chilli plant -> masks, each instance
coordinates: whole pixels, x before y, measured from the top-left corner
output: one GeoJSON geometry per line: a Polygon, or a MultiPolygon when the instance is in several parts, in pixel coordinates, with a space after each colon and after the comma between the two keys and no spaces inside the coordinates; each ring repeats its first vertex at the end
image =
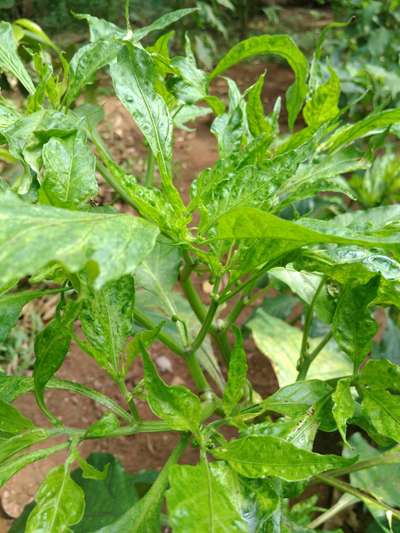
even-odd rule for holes
{"type": "Polygon", "coordinates": [[[15,170],[0,182],[0,340],[6,338],[26,303],[48,294],[60,295],[53,319],[36,335],[33,377],[0,375],[0,485],[26,466],[63,449],[66,460],[46,476],[17,531],[53,533],[62,531],[157,532],[166,527],[184,533],[315,531],[347,506],[367,507],[380,528],[389,531],[400,517],[397,479],[400,457],[400,368],[393,357],[369,357],[379,318],[381,329],[400,305],[400,205],[388,205],[336,215],[337,198],[353,197],[346,175],[370,166],[365,140],[400,122],[400,108],[374,113],[355,123],[344,123],[339,107],[340,83],[334,71],[325,72],[320,65],[322,38],[310,64],[288,35],[255,36],[234,45],[209,74],[199,69],[188,36],[184,54],[171,58],[168,45],[174,32],[163,34],[147,49],[140,40],[193,12],[188,8],[167,14],[146,27],[124,29],[93,16],[78,15],[90,25],[90,40],[68,61],[56,45],[30,20],[0,23],[0,69],[17,79],[27,95],[18,106],[2,96],[0,104],[2,156],[15,170]],[[84,460],[79,451],[83,441],[133,435],[145,432],[176,432],[180,440],[144,497],[133,497],[135,483],[121,480],[121,472],[112,460],[84,460]],[[129,174],[114,160],[97,129],[102,109],[78,98],[102,67],[108,71],[116,94],[142,133],[149,151],[149,168],[144,179],[129,174]],[[212,81],[238,62],[269,53],[287,60],[295,77],[285,96],[289,133],[279,133],[280,100],[266,116],[261,99],[265,74],[242,93],[232,78],[225,78],[230,93],[226,102],[212,92],[212,81]],[[188,195],[183,196],[174,183],[173,131],[203,114],[215,115],[210,129],[218,141],[219,159],[194,179],[188,195]],[[96,361],[121,390],[121,403],[88,386],[55,377],[73,342],[96,361]],[[104,416],[85,428],[67,427],[46,401],[47,389],[59,389],[90,398],[104,409],[104,416]],[[258,347],[272,362],[280,388],[265,399],[252,386],[243,338],[250,334],[258,347]],[[161,378],[151,357],[152,343],[161,343],[185,363],[192,377],[192,386],[170,386],[161,378]],[[124,214],[112,206],[96,205],[99,174],[132,209],[124,214]],[[47,421],[41,428],[12,405],[17,398],[32,391],[47,421]],[[342,496],[326,511],[316,506],[316,497],[297,499],[312,485],[333,487],[342,496]],[[142,359],[144,377],[133,384],[126,378],[135,360],[142,359]],[[310,198],[327,208],[301,214],[301,202],[310,198]],[[188,446],[197,454],[196,464],[182,464],[181,456],[188,446]],[[145,402],[155,417],[143,419],[139,402],[145,402]],[[337,453],[326,453],[321,443],[327,432],[331,449],[337,453]],[[198,291],[198,276],[210,290],[204,295],[198,291]]]}

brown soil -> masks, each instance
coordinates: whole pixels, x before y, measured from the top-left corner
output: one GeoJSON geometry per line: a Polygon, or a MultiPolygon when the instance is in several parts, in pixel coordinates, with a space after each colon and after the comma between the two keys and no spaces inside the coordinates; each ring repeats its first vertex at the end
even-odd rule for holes
{"type": "MultiPolygon", "coordinates": [[[[176,442],[177,436],[170,433],[160,434],[142,434],[127,438],[86,442],[83,447],[83,456],[95,450],[112,452],[121,460],[127,470],[132,472],[144,469],[157,469],[162,466],[176,442]]],[[[144,149],[141,136],[127,112],[114,97],[106,97],[102,99],[106,115],[101,133],[110,147],[115,158],[130,172],[139,176],[144,170],[144,149]]],[[[214,137],[210,134],[208,119],[201,119],[193,132],[179,131],[176,135],[175,148],[177,183],[183,194],[187,196],[190,183],[200,170],[213,164],[217,157],[217,149],[214,137]]],[[[1,492],[1,502],[5,518],[0,518],[0,533],[8,530],[10,522],[7,518],[17,517],[25,505],[32,500],[38,486],[50,468],[61,463],[65,456],[61,453],[26,468],[12,479],[1,492]]],[[[120,399],[118,391],[106,374],[86,355],[74,345],[58,376],[90,386],[116,399],[120,399]]],[[[292,73],[282,66],[260,62],[233,68],[228,75],[235,78],[242,89],[248,87],[268,67],[265,95],[266,108],[270,111],[277,96],[282,96],[292,80],[292,73]]],[[[104,411],[90,400],[63,392],[51,390],[46,396],[49,407],[70,427],[85,427],[100,417],[104,411]]],[[[251,340],[247,338],[246,342],[249,358],[249,376],[256,389],[264,398],[278,387],[270,363],[255,347],[251,340]]],[[[160,344],[151,350],[155,360],[166,355],[172,367],[162,374],[168,383],[192,385],[184,363],[160,344]]],[[[46,422],[38,410],[32,395],[21,397],[17,402],[17,407],[34,421],[45,426],[46,422]]],[[[143,376],[138,360],[130,372],[129,381],[135,382],[143,376]]],[[[222,97],[226,96],[226,83],[219,79],[215,84],[215,91],[222,97]]],[[[197,450],[191,449],[186,452],[183,461],[192,462],[197,460],[197,450]]],[[[145,419],[152,416],[143,402],[138,408],[145,419]]],[[[111,201],[111,191],[104,187],[102,201],[111,201]]],[[[286,124],[286,117],[283,111],[282,121],[286,124]]]]}

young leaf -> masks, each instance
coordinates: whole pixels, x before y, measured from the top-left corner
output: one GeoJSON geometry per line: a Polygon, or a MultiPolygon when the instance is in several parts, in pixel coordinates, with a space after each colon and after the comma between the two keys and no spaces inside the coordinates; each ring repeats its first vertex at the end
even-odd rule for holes
{"type": "Polygon", "coordinates": [[[36,91],[31,78],[30,77],[17,53],[17,47],[14,38],[11,24],[2,20],[0,23],[0,69],[13,74],[22,84],[29,93],[32,94],[36,91]]]}
{"type": "Polygon", "coordinates": [[[101,418],[89,426],[85,433],[85,438],[95,438],[107,436],[111,432],[120,427],[120,424],[118,419],[114,413],[111,412],[106,414],[101,418]]]}
{"type": "Polygon", "coordinates": [[[364,412],[369,418],[375,428],[380,434],[390,438],[397,442],[400,442],[400,404],[398,394],[392,394],[387,390],[382,389],[368,388],[363,391],[362,407],[364,412]]]}
{"type": "Polygon", "coordinates": [[[231,355],[229,363],[228,377],[223,396],[223,405],[225,413],[229,416],[238,403],[241,399],[244,393],[244,389],[246,385],[247,377],[247,361],[246,354],[243,347],[243,341],[240,329],[236,328],[234,329],[236,340],[231,355]]]}
{"type": "Polygon", "coordinates": [[[68,352],[72,337],[73,325],[79,311],[80,303],[74,302],[69,302],[66,307],[62,317],[58,315],[38,334],[35,340],[35,354],[36,358],[33,373],[36,399],[41,410],[52,420],[56,420],[45,405],[44,394],[45,387],[48,382],[61,366],[68,352]]]}
{"type": "Polygon", "coordinates": [[[17,409],[4,401],[0,400],[0,431],[5,433],[14,434],[18,434],[28,430],[31,430],[35,428],[33,422],[20,413],[17,409]]]}
{"type": "Polygon", "coordinates": [[[108,282],[98,291],[88,286],[88,295],[84,301],[80,315],[82,329],[88,341],[89,354],[114,378],[122,377],[126,372],[125,348],[129,336],[133,333],[134,290],[134,282],[132,276],[126,275],[115,281],[108,282]]]}
{"type": "Polygon", "coordinates": [[[333,405],[332,412],[338,428],[344,442],[348,444],[346,437],[346,426],[347,422],[353,415],[355,411],[355,402],[351,393],[351,379],[349,378],[338,380],[335,391],[332,395],[333,405]]]}
{"type": "Polygon", "coordinates": [[[57,207],[78,208],[88,200],[96,196],[98,189],[95,172],[96,161],[86,142],[85,136],[81,131],[76,134],[62,139],[52,137],[44,146],[42,152],[44,170],[42,187],[51,204],[57,207]]]}
{"type": "Polygon", "coordinates": [[[141,40],[145,37],[150,33],[154,31],[162,30],[166,27],[178,21],[182,18],[190,14],[194,14],[197,10],[196,8],[187,8],[183,9],[178,9],[163,15],[151,23],[151,24],[135,30],[132,32],[131,37],[132,41],[136,42],[141,40]]]}
{"type": "Polygon", "coordinates": [[[100,453],[93,453],[87,459],[87,464],[97,471],[107,471],[107,476],[103,479],[85,478],[83,472],[80,468],[71,473],[72,479],[84,490],[86,503],[84,515],[81,522],[74,527],[74,533],[91,533],[102,529],[116,521],[139,500],[139,496],[136,484],[136,478],[126,472],[117,458],[110,454],[100,453]]]}
{"type": "MultiPolygon", "coordinates": [[[[271,361],[277,376],[280,386],[285,386],[297,380],[297,362],[299,357],[302,340],[302,333],[298,328],[289,325],[284,321],[267,314],[260,308],[251,320],[246,324],[251,330],[257,346],[271,361]]],[[[308,375],[311,378],[330,379],[351,373],[352,365],[346,356],[332,343],[324,347],[311,365],[308,375]]],[[[318,337],[309,340],[310,352],[318,346],[322,339],[318,337]]]]}
{"type": "Polygon", "coordinates": [[[233,46],[229,52],[222,58],[210,75],[210,81],[232,66],[244,60],[257,55],[271,54],[280,56],[287,60],[294,72],[296,77],[295,83],[289,88],[286,94],[290,128],[292,128],[297,116],[301,109],[307,92],[306,80],[308,72],[308,61],[291,38],[285,35],[263,35],[249,38],[233,46]]]}
{"type": "Polygon", "coordinates": [[[147,351],[142,346],[142,354],[144,366],[145,380],[145,384],[148,396],[148,402],[151,409],[155,415],[168,422],[171,428],[183,431],[191,431],[196,434],[198,433],[201,415],[201,407],[199,398],[188,389],[182,386],[169,386],[160,378],[154,365],[147,351]]]}
{"type": "Polygon", "coordinates": [[[110,63],[118,54],[122,46],[120,42],[110,39],[99,39],[80,48],[78,50],[72,58],[70,64],[68,88],[64,98],[64,104],[69,107],[79,94],[83,87],[92,82],[93,77],[97,71],[110,63]]]}
{"type": "Polygon", "coordinates": [[[62,443],[49,448],[40,449],[35,451],[12,458],[4,462],[0,466],[0,487],[1,487],[18,472],[28,465],[45,458],[57,452],[62,450],[68,446],[68,443],[62,443]]]}
{"type": "Polygon", "coordinates": [[[36,533],[39,531],[46,531],[46,533],[58,533],[62,531],[68,531],[69,527],[79,523],[83,516],[85,507],[84,493],[81,487],[74,482],[71,478],[67,466],[60,466],[50,471],[46,478],[41,485],[35,497],[36,505],[30,514],[27,522],[26,533],[36,533]]]}
{"type": "Polygon", "coordinates": [[[127,43],[118,55],[117,60],[111,64],[110,72],[113,80],[115,91],[118,97],[134,118],[147,141],[157,161],[166,195],[172,205],[178,208],[184,207],[182,201],[172,182],[171,171],[172,147],[172,136],[173,126],[169,111],[161,96],[156,93],[153,85],[155,74],[155,68],[151,55],[143,49],[127,43]]]}
{"type": "Polygon", "coordinates": [[[328,150],[330,153],[347,146],[356,140],[372,134],[375,134],[377,130],[382,130],[392,125],[400,122],[400,109],[390,109],[382,111],[375,112],[360,120],[356,123],[343,126],[333,133],[328,140],[319,147],[319,151],[328,150]]]}
{"type": "Polygon", "coordinates": [[[347,466],[355,462],[356,458],[348,459],[333,455],[322,455],[299,448],[284,440],[276,437],[252,435],[227,442],[224,447],[211,451],[217,458],[226,460],[234,470],[245,477],[256,478],[261,478],[269,476],[275,476],[288,481],[298,481],[307,479],[314,475],[330,469],[347,466]]]}
{"type": "Polygon", "coordinates": [[[45,430],[40,428],[34,428],[15,435],[0,442],[0,464],[7,460],[17,453],[35,444],[47,439],[49,437],[49,433],[45,430]]]}
{"type": "Polygon", "coordinates": [[[22,311],[24,305],[41,295],[41,291],[25,291],[6,294],[0,296],[0,343],[4,341],[13,327],[14,327],[22,311]]]}
{"type": "Polygon", "coordinates": [[[339,113],[338,105],[340,96],[340,80],[336,73],[333,69],[329,69],[330,75],[329,79],[318,87],[313,93],[310,98],[306,103],[303,110],[303,117],[309,127],[317,128],[321,125],[335,118],[339,113]]]}
{"type": "Polygon", "coordinates": [[[83,268],[91,258],[98,266],[100,271],[95,281],[95,288],[99,288],[107,281],[120,278],[124,274],[134,271],[136,266],[152,249],[158,233],[157,228],[141,219],[127,215],[69,211],[48,206],[38,206],[26,204],[10,193],[2,193],[0,197],[0,217],[1,221],[0,238],[0,285],[5,284],[13,279],[34,273],[52,261],[59,261],[72,272],[76,272],[83,268]],[[46,239],[42,238],[45,232],[50,237],[46,239]]]}
{"type": "Polygon", "coordinates": [[[262,73],[256,83],[247,91],[247,104],[246,108],[247,112],[247,118],[250,131],[255,138],[263,133],[272,134],[272,125],[267,121],[262,100],[262,92],[265,80],[265,73],[262,73]]]}
{"type": "Polygon", "coordinates": [[[203,533],[207,531],[221,533],[229,531],[242,532],[249,532],[249,526],[243,515],[242,509],[244,502],[240,492],[238,480],[234,472],[222,462],[209,463],[203,462],[195,466],[183,465],[175,465],[171,467],[169,476],[170,488],[166,494],[167,503],[169,514],[170,524],[174,531],[181,531],[187,533],[203,533]]]}
{"type": "Polygon", "coordinates": [[[353,360],[355,369],[357,369],[364,359],[370,350],[372,345],[372,339],[376,332],[378,327],[376,321],[371,317],[371,313],[368,307],[376,297],[380,281],[380,277],[375,275],[367,284],[359,285],[348,285],[344,287],[340,295],[335,313],[333,319],[332,326],[335,339],[342,350],[353,360]]]}

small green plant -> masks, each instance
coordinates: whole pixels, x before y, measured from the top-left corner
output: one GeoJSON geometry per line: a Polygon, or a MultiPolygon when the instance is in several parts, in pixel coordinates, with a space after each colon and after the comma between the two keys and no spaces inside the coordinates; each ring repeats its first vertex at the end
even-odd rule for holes
{"type": "Polygon", "coordinates": [[[388,205],[322,218],[300,215],[299,202],[312,198],[336,205],[325,192],[354,196],[354,191],[343,176],[371,165],[350,147],[400,122],[400,108],[374,113],[355,123],[344,123],[339,107],[340,85],[336,72],[322,73],[319,46],[310,64],[288,35],[261,35],[235,44],[209,74],[198,68],[188,37],[184,55],[171,57],[168,45],[174,33],[167,33],[146,49],[140,40],[194,12],[188,8],[170,13],[141,29],[122,28],[92,16],[78,15],[90,25],[90,41],[79,49],[70,62],[39,28],[25,20],[0,24],[0,68],[22,83],[29,96],[20,108],[3,98],[0,109],[3,156],[19,164],[19,172],[0,182],[0,331],[4,339],[18,320],[23,304],[48,294],[60,294],[54,317],[36,337],[33,377],[0,376],[0,481],[2,485],[21,469],[62,449],[68,454],[63,464],[49,472],[19,527],[28,533],[43,531],[159,532],[164,524],[179,533],[316,531],[344,508],[360,501],[384,529],[400,517],[398,490],[384,477],[400,463],[400,367],[379,350],[380,357],[367,361],[378,326],[374,311],[386,307],[392,315],[400,305],[400,205],[388,205]],[[132,486],[117,484],[114,511],[106,515],[94,511],[102,506],[104,485],[114,486],[113,461],[85,460],[79,451],[82,441],[133,435],[144,432],[177,432],[179,442],[145,496],[131,499],[132,486]],[[97,129],[102,109],[76,101],[101,68],[108,70],[117,96],[130,113],[149,147],[147,178],[130,175],[113,160],[97,129]],[[265,74],[242,94],[230,77],[228,105],[209,91],[213,80],[241,61],[265,54],[277,55],[288,62],[296,78],[285,94],[290,134],[279,134],[280,100],[266,116],[261,99],[265,74]],[[173,171],[173,129],[204,113],[214,114],[211,130],[218,142],[219,160],[194,179],[187,203],[175,186],[173,171]],[[94,389],[56,377],[72,342],[93,358],[119,387],[124,399],[122,404],[94,389]],[[104,416],[85,429],[65,426],[45,402],[48,388],[61,389],[91,398],[105,409],[104,416]],[[249,331],[261,352],[271,360],[280,386],[273,395],[263,398],[252,388],[242,333],[249,331]],[[192,386],[169,386],[158,374],[150,349],[157,339],[186,363],[193,380],[192,386]],[[97,171],[138,214],[122,214],[112,206],[93,205],[98,191],[97,171]],[[320,511],[314,498],[291,506],[315,482],[334,488],[345,495],[327,511],[320,511]],[[32,390],[48,424],[37,426],[13,405],[15,399],[32,390]],[[322,432],[337,442],[337,454],[316,452],[315,437],[322,432]],[[143,379],[128,387],[126,376],[136,358],[143,359],[143,379]],[[197,465],[178,464],[188,445],[198,450],[197,465]],[[244,313],[267,286],[276,290],[264,303],[244,313]],[[196,288],[195,276],[207,280],[211,290],[206,301],[196,288]],[[138,401],[145,401],[157,419],[147,420],[139,416],[138,401]],[[53,68],[50,53],[59,57],[61,72],[53,68]],[[306,125],[292,132],[301,111],[306,125]],[[18,290],[20,279],[30,282],[32,289],[18,290]]]}
{"type": "Polygon", "coordinates": [[[343,92],[351,113],[355,116],[361,116],[369,111],[398,105],[400,101],[400,40],[398,28],[400,23],[400,2],[396,0],[337,0],[332,3],[336,20],[349,21],[348,25],[331,33],[331,37],[327,41],[327,51],[342,81],[343,92]]]}

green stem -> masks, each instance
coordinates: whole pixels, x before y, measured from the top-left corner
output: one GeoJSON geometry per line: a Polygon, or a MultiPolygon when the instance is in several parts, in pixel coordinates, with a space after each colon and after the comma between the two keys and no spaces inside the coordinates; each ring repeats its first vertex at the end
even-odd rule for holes
{"type": "Polygon", "coordinates": [[[196,386],[201,392],[204,392],[210,390],[210,386],[206,378],[198,360],[194,352],[189,352],[186,357],[186,362],[188,367],[190,371],[196,386]]]}
{"type": "Polygon", "coordinates": [[[318,297],[325,283],[325,278],[323,277],[320,282],[314,294],[307,311],[306,316],[303,332],[300,355],[297,367],[298,372],[297,381],[305,379],[309,367],[311,363],[309,360],[308,347],[308,340],[313,318],[315,304],[318,297]]]}
{"type": "Polygon", "coordinates": [[[332,330],[325,335],[321,341],[313,351],[309,354],[307,356],[303,363],[302,367],[299,371],[297,378],[297,382],[305,379],[307,375],[309,369],[312,363],[317,356],[331,339],[333,335],[332,330]]]}
{"type": "MultiPolygon", "coordinates": [[[[173,352],[182,357],[186,357],[186,352],[184,348],[177,344],[173,338],[169,335],[161,331],[158,335],[158,339],[173,352]]],[[[137,322],[142,326],[148,329],[154,329],[158,326],[143,313],[138,309],[136,308],[134,312],[134,317],[137,322]]]]}
{"type": "Polygon", "coordinates": [[[141,419],[139,414],[137,408],[136,404],[131,392],[129,392],[129,391],[124,380],[122,378],[122,380],[118,382],[119,387],[122,394],[125,400],[128,405],[132,418],[135,422],[139,422],[141,419]]]}
{"type": "Polygon", "coordinates": [[[123,186],[113,173],[101,162],[97,160],[96,165],[97,169],[104,178],[113,188],[127,204],[139,210],[139,208],[136,204],[132,199],[130,195],[128,194],[123,186]]]}
{"type": "Polygon", "coordinates": [[[202,325],[199,331],[190,348],[190,351],[193,352],[197,351],[201,346],[206,336],[209,332],[218,309],[219,305],[218,301],[213,299],[208,309],[208,311],[202,323],[202,325]]]}
{"type": "Polygon", "coordinates": [[[359,499],[363,501],[367,504],[373,505],[387,512],[390,512],[395,518],[400,519],[400,511],[383,502],[378,500],[370,494],[358,489],[343,481],[329,476],[325,474],[321,474],[316,476],[315,475],[315,479],[323,483],[331,486],[342,492],[350,494],[359,499]]]}
{"type": "Polygon", "coordinates": [[[154,174],[155,160],[153,152],[149,148],[147,159],[147,164],[145,177],[144,182],[145,187],[149,187],[153,186],[154,180],[154,174]]]}
{"type": "Polygon", "coordinates": [[[307,525],[307,528],[313,530],[317,528],[327,521],[334,517],[348,507],[353,505],[359,501],[359,498],[348,494],[344,494],[332,507],[323,513],[314,520],[307,525]]]}
{"type": "Polygon", "coordinates": [[[394,450],[390,450],[376,457],[367,460],[361,461],[347,467],[333,470],[329,471],[329,476],[336,477],[350,474],[358,471],[367,469],[372,468],[378,466],[390,464],[396,464],[400,463],[400,447],[396,447],[394,450]]]}
{"type": "Polygon", "coordinates": [[[186,262],[185,266],[182,270],[180,277],[180,283],[184,293],[193,311],[201,323],[204,321],[207,313],[204,305],[201,300],[199,295],[190,278],[190,275],[194,267],[193,263],[186,262]]]}

